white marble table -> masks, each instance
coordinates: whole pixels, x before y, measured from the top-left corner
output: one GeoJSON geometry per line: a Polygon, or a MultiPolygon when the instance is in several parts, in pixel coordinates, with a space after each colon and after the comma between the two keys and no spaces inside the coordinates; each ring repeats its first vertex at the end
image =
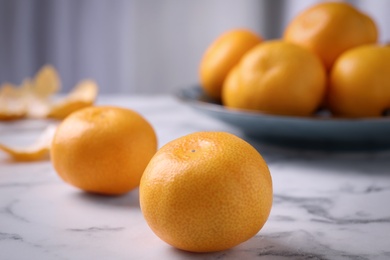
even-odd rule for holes
{"type": "MultiPolygon", "coordinates": [[[[390,259],[390,151],[349,153],[312,151],[277,147],[250,140],[268,162],[274,182],[274,203],[270,217],[263,229],[252,239],[228,251],[205,254],[194,254],[174,249],[156,237],[148,227],[141,214],[138,201],[138,189],[120,197],[105,197],[84,193],[62,182],[56,174],[49,161],[29,163],[11,163],[4,154],[0,154],[0,259],[321,259],[354,259],[358,260],[373,259],[390,259]]],[[[240,131],[192,110],[171,97],[107,97],[98,99],[100,104],[115,104],[135,109],[145,116],[154,126],[158,135],[160,146],[177,137],[199,130],[215,130],[228,131],[240,136],[240,131]]],[[[0,123],[0,142],[11,144],[23,144],[33,140],[48,123],[44,121],[21,121],[13,123],[0,123]]]]}

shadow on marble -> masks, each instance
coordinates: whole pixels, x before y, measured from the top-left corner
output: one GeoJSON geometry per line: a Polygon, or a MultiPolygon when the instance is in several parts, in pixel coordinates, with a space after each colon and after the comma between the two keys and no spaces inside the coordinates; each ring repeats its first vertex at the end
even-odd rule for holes
{"type": "Polygon", "coordinates": [[[193,253],[177,249],[171,247],[171,251],[181,259],[203,259],[207,260],[216,259],[279,259],[320,259],[318,260],[326,259],[330,256],[335,257],[338,259],[357,259],[362,260],[367,258],[360,256],[352,255],[346,252],[342,252],[338,250],[334,250],[316,240],[314,236],[305,231],[297,231],[293,232],[286,232],[258,235],[239,245],[231,249],[219,252],[205,253],[193,253]]]}
{"type": "Polygon", "coordinates": [[[178,260],[179,259],[199,259],[203,260],[214,259],[222,259],[225,254],[226,256],[226,252],[232,251],[230,250],[222,251],[218,252],[204,253],[195,253],[179,249],[175,248],[171,246],[167,245],[168,246],[169,246],[168,250],[169,250],[171,254],[176,256],[178,260]]]}
{"type": "Polygon", "coordinates": [[[301,167],[313,168],[321,170],[336,172],[341,172],[344,174],[359,174],[382,175],[389,175],[390,161],[390,150],[370,151],[353,151],[331,150],[315,150],[292,147],[286,147],[275,145],[266,144],[252,139],[245,139],[250,143],[258,150],[267,162],[269,165],[286,164],[294,166],[298,165],[301,167]]]}
{"type": "Polygon", "coordinates": [[[89,203],[108,206],[106,205],[108,205],[116,207],[122,207],[126,208],[131,207],[138,208],[140,207],[139,202],[139,192],[138,188],[128,193],[122,195],[112,196],[103,195],[85,192],[83,191],[76,191],[70,196],[72,196],[76,199],[84,201],[89,203]]]}

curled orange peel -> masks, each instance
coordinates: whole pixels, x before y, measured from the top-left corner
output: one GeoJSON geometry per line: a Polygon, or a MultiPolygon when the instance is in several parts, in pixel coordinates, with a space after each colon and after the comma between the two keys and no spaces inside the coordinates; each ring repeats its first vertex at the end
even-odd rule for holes
{"type": "Polygon", "coordinates": [[[25,117],[27,104],[26,104],[25,100],[22,99],[23,95],[22,91],[15,86],[9,83],[4,83],[0,88],[0,120],[12,120],[21,118],[25,117]]]}
{"type": "Polygon", "coordinates": [[[98,92],[98,88],[96,83],[92,80],[83,80],[77,84],[73,90],[65,97],[57,103],[53,104],[48,114],[48,118],[62,119],[74,112],[82,108],[90,106],[95,102],[98,92]]]}
{"type": "Polygon", "coordinates": [[[8,154],[13,160],[18,161],[35,161],[42,160],[48,158],[52,140],[56,129],[56,125],[49,125],[42,133],[34,143],[28,146],[16,148],[17,147],[11,147],[0,143],[0,150],[8,154]]]}
{"type": "Polygon", "coordinates": [[[20,87],[15,86],[7,82],[0,87],[0,121],[21,119],[25,117],[30,118],[47,118],[62,119],[77,110],[91,105],[95,102],[98,92],[98,85],[92,80],[84,80],[78,83],[68,95],[58,101],[55,102],[50,98],[60,90],[61,86],[61,81],[58,73],[54,67],[50,65],[45,65],[37,72],[33,79],[25,79],[22,83],[20,87]]]}

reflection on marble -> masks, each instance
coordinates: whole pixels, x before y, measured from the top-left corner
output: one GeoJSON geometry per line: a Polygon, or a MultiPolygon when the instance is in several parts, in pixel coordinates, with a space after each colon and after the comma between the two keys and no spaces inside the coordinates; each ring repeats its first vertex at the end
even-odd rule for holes
{"type": "MultiPolygon", "coordinates": [[[[390,151],[345,153],[326,151],[311,151],[271,146],[247,138],[261,153],[269,164],[274,184],[274,203],[269,220],[261,231],[253,238],[230,250],[206,254],[195,254],[175,249],[166,244],[154,235],[145,222],[140,211],[138,199],[138,189],[123,196],[107,197],[84,193],[62,182],[57,176],[50,162],[18,163],[9,162],[4,154],[0,154],[0,259],[320,259],[354,259],[358,260],[373,259],[390,259],[390,209],[388,200],[390,196],[390,151]]],[[[228,131],[240,135],[239,131],[223,123],[196,113],[171,97],[107,97],[100,100],[100,104],[115,104],[135,109],[145,116],[154,126],[159,138],[160,146],[173,139],[195,131],[206,130],[228,131]]],[[[18,145],[32,141],[49,122],[43,121],[23,121],[0,125],[0,142],[18,145]]]]}

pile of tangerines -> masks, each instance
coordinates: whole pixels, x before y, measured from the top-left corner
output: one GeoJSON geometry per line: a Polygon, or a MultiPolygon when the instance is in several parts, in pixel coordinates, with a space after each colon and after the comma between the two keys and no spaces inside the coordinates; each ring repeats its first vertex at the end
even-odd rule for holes
{"type": "Polygon", "coordinates": [[[207,50],[200,65],[200,73],[201,85],[208,96],[222,101],[222,104],[229,108],[254,110],[276,115],[299,116],[311,116],[320,108],[326,108],[336,117],[360,118],[365,117],[381,117],[390,107],[390,47],[378,44],[378,29],[373,19],[348,3],[338,2],[323,2],[305,10],[294,18],[285,29],[282,39],[268,41],[251,31],[241,29],[229,31],[218,38],[207,50]]]}

